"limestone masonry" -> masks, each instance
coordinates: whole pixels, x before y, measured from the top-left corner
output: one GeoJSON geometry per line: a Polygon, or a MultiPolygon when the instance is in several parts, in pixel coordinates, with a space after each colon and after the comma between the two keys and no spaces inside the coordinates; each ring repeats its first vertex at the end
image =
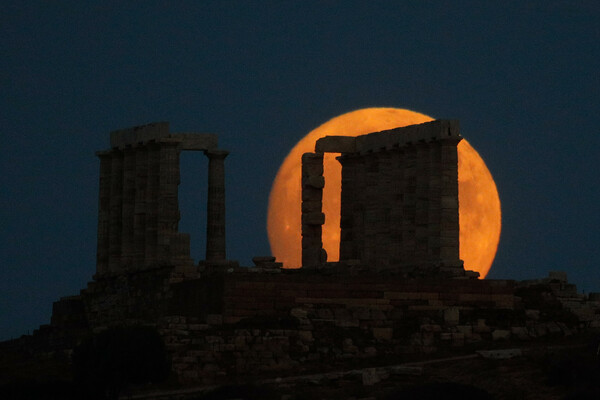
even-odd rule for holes
{"type": "Polygon", "coordinates": [[[228,153],[219,148],[216,134],[170,133],[168,123],[162,122],[111,132],[109,149],[96,153],[100,161],[97,272],[80,295],[65,297],[54,303],[51,322],[28,336],[0,343],[0,384],[31,374],[31,365],[36,365],[36,378],[52,377],[59,365],[67,369],[73,349],[85,338],[113,326],[144,325],[155,327],[164,339],[172,361],[172,369],[181,384],[217,384],[242,382],[260,377],[306,374],[363,365],[397,362],[407,355],[421,355],[470,347],[485,351],[504,341],[524,343],[550,337],[562,337],[600,326],[600,294],[580,295],[562,272],[552,272],[548,278],[529,282],[476,279],[479,274],[464,270],[459,254],[457,146],[461,139],[457,121],[438,121],[354,137],[330,136],[317,140],[315,151],[302,155],[302,269],[287,270],[272,256],[253,257],[254,267],[242,267],[227,258],[225,223],[225,160],[228,153]],[[190,258],[190,235],[179,232],[178,186],[180,181],[179,158],[181,151],[202,151],[209,158],[208,173],[206,258],[196,263],[190,258]],[[329,262],[322,244],[323,158],[323,152],[339,153],[342,175],[340,262],[329,262]]]}
{"type": "Polygon", "coordinates": [[[222,263],[226,260],[225,251],[225,185],[224,162],[228,152],[218,149],[216,134],[170,134],[168,123],[162,122],[111,132],[111,149],[96,153],[100,160],[100,184],[98,226],[97,277],[122,274],[127,271],[179,265],[192,265],[189,234],[178,233],[178,224],[180,217],[178,202],[178,186],[180,182],[179,157],[181,150],[202,151],[209,158],[208,179],[206,261],[210,263],[222,263]]]}
{"type": "Polygon", "coordinates": [[[407,273],[420,273],[431,276],[436,271],[444,270],[454,275],[464,275],[459,253],[458,176],[457,146],[461,139],[457,121],[440,120],[427,123],[354,137],[328,136],[317,141],[315,153],[303,154],[302,161],[302,253],[304,267],[322,264],[326,258],[321,239],[321,227],[326,217],[322,214],[323,164],[323,152],[341,153],[338,159],[342,166],[341,223],[340,261],[367,265],[373,270],[393,269],[407,273]]]}

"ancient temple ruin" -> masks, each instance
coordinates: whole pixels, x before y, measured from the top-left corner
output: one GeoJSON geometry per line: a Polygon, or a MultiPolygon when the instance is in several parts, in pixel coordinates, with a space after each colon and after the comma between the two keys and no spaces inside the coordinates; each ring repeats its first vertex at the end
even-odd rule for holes
{"type": "MultiPolygon", "coordinates": [[[[0,384],[32,374],[54,376],[57,364],[69,372],[70,356],[83,339],[113,327],[144,325],[154,328],[163,340],[171,360],[173,374],[181,385],[211,385],[261,380],[265,377],[316,373],[363,364],[362,381],[370,381],[383,359],[392,366],[414,356],[470,347],[485,348],[505,339],[525,343],[543,338],[569,336],[577,330],[600,327],[600,293],[581,296],[563,273],[551,272],[547,279],[520,283],[510,280],[479,280],[476,273],[464,270],[459,254],[457,146],[461,139],[457,121],[441,120],[354,137],[328,136],[317,141],[314,152],[302,156],[302,269],[285,269],[272,257],[253,257],[254,267],[241,267],[226,258],[224,162],[227,152],[218,148],[216,134],[170,133],[168,123],[157,123],[111,132],[110,149],[97,153],[100,163],[97,269],[92,281],[76,295],[64,297],[54,303],[51,323],[20,339],[0,343],[0,384]],[[183,151],[202,151],[209,158],[208,179],[206,259],[195,266],[190,256],[190,236],[178,231],[179,154],[183,151]],[[342,170],[340,262],[329,263],[322,244],[321,228],[326,216],[322,213],[323,154],[327,152],[339,153],[342,170]],[[43,364],[51,358],[55,364],[43,364]]],[[[383,371],[381,376],[389,376],[391,369],[383,371]]]]}
{"type": "Polygon", "coordinates": [[[456,274],[462,274],[462,262],[459,258],[458,175],[457,146],[461,139],[458,121],[438,120],[432,122],[358,136],[327,136],[317,141],[314,153],[305,153],[302,158],[302,264],[307,267],[323,264],[327,259],[322,247],[321,228],[326,216],[322,213],[323,171],[323,152],[342,153],[337,158],[342,166],[340,262],[359,262],[374,270],[413,270],[419,267],[426,274],[437,268],[456,274]]]}
{"type": "Polygon", "coordinates": [[[226,264],[225,217],[225,194],[224,161],[229,152],[219,149],[217,135],[192,133],[170,133],[168,122],[160,122],[112,132],[110,138],[111,149],[96,153],[100,160],[100,170],[97,259],[97,278],[126,271],[150,269],[158,267],[192,265],[189,234],[177,232],[180,215],[178,201],[178,186],[180,182],[179,158],[181,151],[202,151],[209,159],[208,174],[206,264],[226,264]]]}

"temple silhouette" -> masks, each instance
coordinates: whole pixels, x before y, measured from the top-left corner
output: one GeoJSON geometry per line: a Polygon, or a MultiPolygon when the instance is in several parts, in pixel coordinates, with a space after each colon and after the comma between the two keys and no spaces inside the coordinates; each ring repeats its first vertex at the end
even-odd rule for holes
{"type": "MultiPolygon", "coordinates": [[[[600,294],[580,295],[563,272],[551,272],[547,278],[528,282],[477,279],[479,273],[465,270],[459,256],[458,145],[461,139],[458,121],[440,120],[353,137],[330,136],[317,140],[315,150],[302,156],[302,269],[286,269],[272,256],[253,257],[254,266],[244,267],[226,257],[225,160],[228,152],[219,148],[216,134],[170,133],[168,123],[160,122],[111,132],[109,149],[96,153],[100,161],[97,260],[95,276],[78,295],[65,297],[54,303],[51,321],[28,336],[0,343],[2,359],[2,384],[25,374],[32,360],[54,358],[68,366],[71,352],[86,338],[116,326],[149,326],[157,330],[166,345],[175,379],[182,385],[220,385],[284,376],[308,375],[366,365],[360,374],[363,384],[372,385],[401,370],[380,365],[388,359],[389,365],[408,357],[424,357],[472,349],[489,350],[504,342],[528,343],[552,337],[563,337],[600,327],[600,294]],[[206,258],[195,264],[190,255],[190,235],[179,232],[178,186],[180,181],[179,156],[182,151],[202,151],[208,158],[206,258]],[[342,171],[340,261],[329,262],[322,245],[323,154],[337,152],[342,171]],[[545,287],[545,302],[529,301],[527,288],[545,287]]],[[[514,357],[513,353],[499,352],[488,357],[514,357]]]]}

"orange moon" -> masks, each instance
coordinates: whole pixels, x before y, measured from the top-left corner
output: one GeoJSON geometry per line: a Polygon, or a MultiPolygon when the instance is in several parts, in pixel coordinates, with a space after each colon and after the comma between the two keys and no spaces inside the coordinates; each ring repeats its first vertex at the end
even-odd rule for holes
{"type": "MultiPolygon", "coordinates": [[[[331,119],[306,135],[290,152],[279,169],[273,184],[269,199],[267,227],[272,254],[289,269],[301,267],[301,157],[303,153],[314,152],[316,139],[329,135],[340,135],[355,136],[414,124],[418,124],[434,120],[429,116],[408,110],[392,108],[366,108],[347,113],[331,119]]],[[[459,214],[460,238],[460,256],[464,263],[466,269],[479,272],[482,279],[486,276],[493,262],[499,242],[501,227],[501,213],[499,196],[492,176],[479,154],[464,138],[458,146],[459,214]]],[[[335,158],[338,154],[324,153],[324,166],[325,186],[323,194],[323,211],[326,216],[322,237],[324,247],[328,254],[328,261],[335,261],[339,260],[340,220],[341,166],[335,158]]]]}

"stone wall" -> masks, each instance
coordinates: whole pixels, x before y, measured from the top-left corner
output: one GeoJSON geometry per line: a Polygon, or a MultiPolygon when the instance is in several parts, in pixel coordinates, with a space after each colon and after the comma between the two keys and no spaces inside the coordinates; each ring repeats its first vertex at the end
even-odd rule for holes
{"type": "Polygon", "coordinates": [[[99,208],[98,219],[97,271],[96,278],[112,277],[137,271],[176,266],[194,265],[190,255],[190,235],[178,231],[180,216],[178,201],[178,188],[180,181],[179,158],[182,150],[204,151],[209,159],[207,213],[207,261],[224,263],[226,259],[225,248],[225,195],[224,160],[229,152],[217,149],[217,136],[209,134],[171,133],[167,122],[144,125],[117,131],[111,133],[111,149],[96,153],[100,160],[99,208]]]}
{"type": "Polygon", "coordinates": [[[303,166],[303,261],[304,266],[324,262],[317,257],[319,250],[321,216],[322,152],[338,152],[342,170],[340,261],[357,261],[376,270],[393,269],[414,275],[431,276],[436,270],[452,275],[463,275],[464,271],[459,255],[458,172],[457,146],[461,139],[457,121],[438,120],[433,122],[369,134],[356,137],[330,136],[317,140],[316,153],[305,153],[302,158],[303,166]]]}
{"type": "Polygon", "coordinates": [[[513,281],[457,279],[453,280],[405,279],[399,276],[323,274],[307,270],[283,271],[278,274],[253,272],[241,269],[229,273],[212,275],[174,285],[170,311],[181,313],[162,317],[159,328],[173,357],[173,368],[183,383],[243,382],[256,376],[264,377],[306,373],[396,362],[410,355],[460,352],[461,348],[488,349],[538,340],[570,336],[586,329],[600,326],[600,305],[574,292],[568,283],[544,279],[542,289],[513,281]],[[541,294],[542,302],[530,302],[528,293],[541,294]],[[574,302],[578,304],[580,312],[572,314],[574,302]],[[218,302],[207,303],[205,298],[222,299],[218,302]],[[515,296],[515,290],[524,297],[515,296]]]}
{"type": "Polygon", "coordinates": [[[175,284],[170,310],[181,313],[163,318],[159,326],[172,355],[174,369],[184,382],[201,381],[207,383],[228,380],[273,372],[282,373],[319,370],[322,365],[333,365],[362,360],[392,358],[403,354],[430,353],[441,347],[458,346],[504,336],[505,326],[486,326],[484,316],[474,311],[484,307],[490,313],[514,313],[513,281],[441,280],[437,281],[417,280],[408,281],[399,277],[322,275],[305,271],[289,271],[279,274],[264,274],[239,271],[175,284]],[[222,302],[207,304],[202,294],[208,287],[212,288],[210,298],[221,298],[222,302]]]}
{"type": "Polygon", "coordinates": [[[175,266],[136,271],[118,275],[98,278],[88,284],[87,288],[81,291],[81,300],[85,307],[85,315],[90,328],[95,331],[101,330],[109,326],[119,325],[144,324],[153,324],[162,316],[168,314],[169,300],[172,295],[171,285],[180,282],[190,279],[197,279],[201,274],[195,266],[175,266]]]}

